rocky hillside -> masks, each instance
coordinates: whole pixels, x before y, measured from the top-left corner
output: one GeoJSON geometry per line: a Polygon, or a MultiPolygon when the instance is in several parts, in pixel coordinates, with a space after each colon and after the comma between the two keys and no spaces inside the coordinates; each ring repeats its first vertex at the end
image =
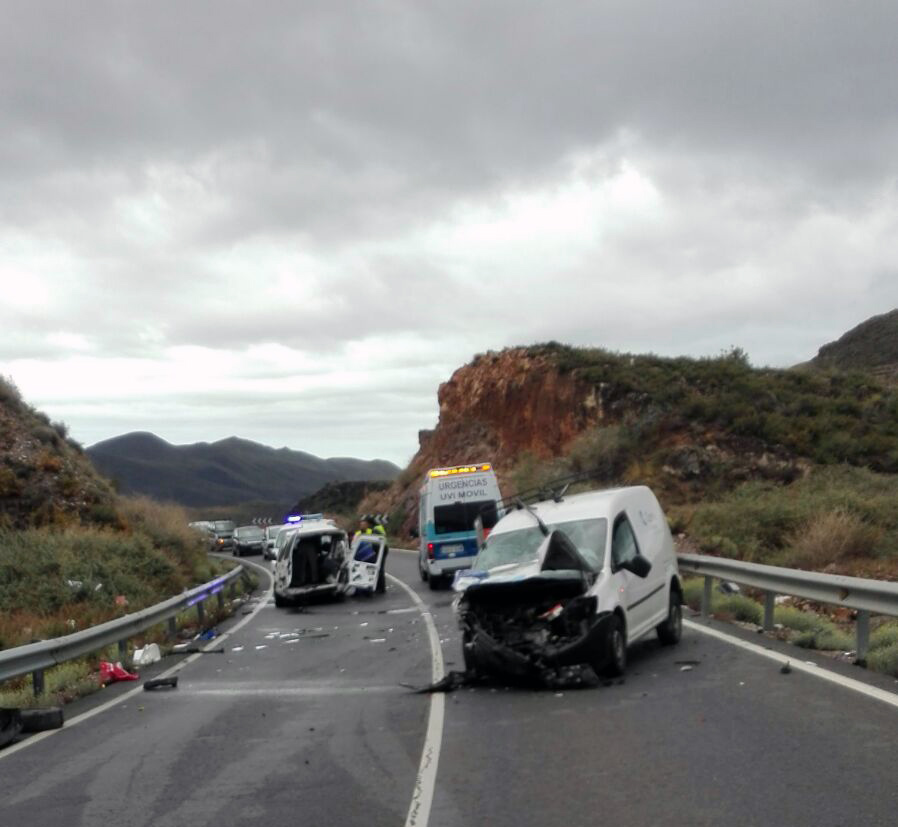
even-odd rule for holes
{"type": "Polygon", "coordinates": [[[810,363],[814,367],[869,371],[891,381],[898,380],[898,308],[887,313],[870,318],[849,331],[837,340],[821,347],[817,355],[810,363]]]}
{"type": "Polygon", "coordinates": [[[114,492],[108,482],[98,475],[78,443],[68,437],[65,424],[51,422],[47,416],[25,403],[12,382],[0,379],[0,528],[22,529],[37,526],[63,526],[75,524],[101,524],[115,521],[114,492]]]}
{"type": "Polygon", "coordinates": [[[145,494],[155,499],[192,507],[236,504],[249,501],[263,501],[287,504],[301,496],[312,493],[328,482],[347,480],[392,480],[399,474],[399,468],[388,461],[347,458],[322,459],[310,454],[285,448],[275,449],[251,441],[233,437],[212,443],[173,445],[150,433],[131,433],[92,445],[86,452],[100,471],[115,480],[122,493],[145,494]]]}
{"type": "Polygon", "coordinates": [[[898,472],[898,396],[870,374],[754,369],[739,349],[715,359],[666,358],[612,353],[598,349],[580,349],[552,344],[485,354],[455,372],[439,390],[440,418],[435,430],[420,433],[418,453],[388,493],[367,498],[364,509],[393,512],[392,526],[409,528],[414,517],[417,488],[428,467],[483,461],[495,463],[505,495],[563,474],[587,473],[593,485],[643,481],[657,488],[668,506],[683,506],[728,494],[750,481],[784,487],[805,477],[816,466],[845,463],[891,475],[898,472]]]}
{"type": "Polygon", "coordinates": [[[347,481],[343,482],[329,483],[314,493],[302,498],[290,509],[291,513],[323,513],[333,516],[343,516],[355,521],[359,515],[359,504],[367,497],[387,491],[391,484],[387,481],[347,481]]]}

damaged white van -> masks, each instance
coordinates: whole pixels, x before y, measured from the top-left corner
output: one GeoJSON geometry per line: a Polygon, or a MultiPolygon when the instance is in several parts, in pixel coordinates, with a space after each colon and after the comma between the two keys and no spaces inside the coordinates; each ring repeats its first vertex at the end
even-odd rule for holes
{"type": "Polygon", "coordinates": [[[331,520],[317,514],[305,516],[280,533],[285,539],[278,552],[274,567],[274,601],[278,608],[306,601],[310,598],[332,596],[338,599],[345,594],[348,581],[350,563],[349,546],[346,533],[331,520]]]}
{"type": "Polygon", "coordinates": [[[464,661],[468,672],[518,677],[546,677],[563,668],[584,664],[607,677],[624,674],[627,645],[654,631],[665,645],[679,642],[682,626],[682,590],[673,543],[665,515],[651,489],[641,486],[583,493],[519,507],[502,517],[483,544],[471,569],[457,574],[453,588],[460,593],[455,605],[462,635],[464,661]]]}

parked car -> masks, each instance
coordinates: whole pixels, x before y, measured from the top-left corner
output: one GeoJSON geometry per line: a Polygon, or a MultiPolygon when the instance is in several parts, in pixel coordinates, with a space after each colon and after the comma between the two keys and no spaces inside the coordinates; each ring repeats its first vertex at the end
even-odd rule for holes
{"type": "Polygon", "coordinates": [[[234,535],[234,544],[233,553],[237,556],[242,556],[246,554],[261,554],[265,546],[265,533],[263,527],[252,525],[247,525],[236,528],[234,535]]]}
{"type": "Polygon", "coordinates": [[[209,529],[209,535],[210,549],[214,551],[221,551],[232,550],[234,547],[234,542],[235,522],[228,520],[217,520],[211,522],[211,526],[209,529]]]}
{"type": "Polygon", "coordinates": [[[350,558],[347,534],[332,521],[319,515],[309,515],[288,530],[280,533],[278,537],[285,536],[284,544],[280,547],[275,565],[274,597],[276,606],[282,607],[315,597],[343,597],[347,588],[350,558]]]}
{"type": "Polygon", "coordinates": [[[277,555],[276,544],[277,538],[283,529],[288,529],[290,525],[282,524],[266,526],[264,530],[265,536],[265,543],[263,555],[266,560],[275,560],[277,555]]]}
{"type": "Polygon", "coordinates": [[[682,589],[671,535],[663,510],[651,490],[642,486],[583,493],[519,508],[500,519],[480,549],[471,569],[457,573],[453,587],[459,593],[455,605],[461,631],[464,662],[470,671],[525,677],[542,675],[562,667],[587,664],[600,674],[617,677],[625,671],[627,645],[655,631],[663,644],[675,644],[680,640],[682,589]]]}

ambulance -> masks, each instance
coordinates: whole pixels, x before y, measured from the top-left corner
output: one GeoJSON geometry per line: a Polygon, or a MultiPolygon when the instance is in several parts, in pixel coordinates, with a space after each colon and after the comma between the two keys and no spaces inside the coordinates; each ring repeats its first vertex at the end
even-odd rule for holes
{"type": "Polygon", "coordinates": [[[427,472],[419,494],[419,567],[421,578],[435,590],[450,582],[456,571],[469,568],[478,552],[477,523],[479,519],[484,534],[488,534],[498,519],[501,497],[495,473],[489,462],[432,469],[427,472]]]}

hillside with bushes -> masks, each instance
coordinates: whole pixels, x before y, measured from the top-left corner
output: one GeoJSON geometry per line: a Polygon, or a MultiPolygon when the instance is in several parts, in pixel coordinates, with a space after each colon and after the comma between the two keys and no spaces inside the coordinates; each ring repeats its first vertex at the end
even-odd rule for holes
{"type": "Polygon", "coordinates": [[[11,381],[0,380],[0,649],[79,630],[153,604],[214,576],[214,566],[198,533],[188,528],[186,513],[178,507],[160,505],[146,498],[117,496],[110,483],[97,473],[79,445],[67,436],[65,425],[53,422],[25,402],[11,381]]]}
{"type": "Polygon", "coordinates": [[[427,468],[476,461],[493,461],[505,496],[574,474],[582,475],[578,488],[644,483],[657,490],[684,548],[752,560],[877,576],[898,576],[898,518],[892,516],[898,490],[898,391],[871,370],[827,368],[791,370],[752,367],[741,349],[704,359],[628,354],[550,343],[482,355],[458,370],[439,390],[440,416],[435,430],[421,433],[419,452],[387,493],[368,497],[363,508],[393,512],[392,525],[409,530],[414,520],[417,488],[427,468]]]}

